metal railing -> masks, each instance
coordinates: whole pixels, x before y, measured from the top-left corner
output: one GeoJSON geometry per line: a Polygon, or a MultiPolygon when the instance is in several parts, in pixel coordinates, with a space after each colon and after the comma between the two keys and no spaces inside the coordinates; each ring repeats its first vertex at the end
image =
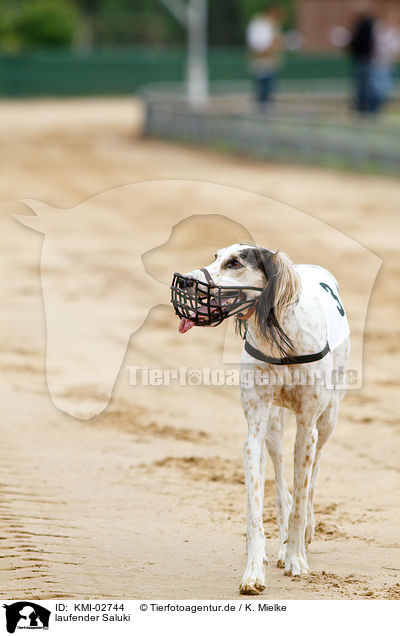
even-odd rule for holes
{"type": "Polygon", "coordinates": [[[322,85],[299,89],[298,84],[287,81],[277,97],[275,104],[271,105],[266,112],[259,112],[247,91],[222,91],[221,87],[215,87],[207,108],[195,111],[188,106],[178,86],[164,85],[147,87],[142,94],[147,107],[146,132],[148,136],[203,145],[236,154],[278,161],[306,163],[360,171],[395,175],[400,173],[400,113],[393,112],[381,119],[359,120],[351,113],[345,84],[338,82],[335,88],[331,82],[321,91],[322,85]]]}

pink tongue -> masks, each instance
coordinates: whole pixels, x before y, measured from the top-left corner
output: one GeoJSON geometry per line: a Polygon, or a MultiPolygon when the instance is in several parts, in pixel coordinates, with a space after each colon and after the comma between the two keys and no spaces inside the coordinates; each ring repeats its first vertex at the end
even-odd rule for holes
{"type": "Polygon", "coordinates": [[[181,318],[179,322],[178,329],[179,332],[183,334],[190,330],[194,325],[194,322],[186,318],[181,318]]]}

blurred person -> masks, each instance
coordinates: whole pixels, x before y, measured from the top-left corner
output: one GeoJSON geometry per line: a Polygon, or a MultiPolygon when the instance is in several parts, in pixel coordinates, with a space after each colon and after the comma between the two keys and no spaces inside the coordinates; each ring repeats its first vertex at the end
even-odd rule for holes
{"type": "Polygon", "coordinates": [[[373,88],[375,95],[375,101],[376,111],[380,110],[385,103],[389,100],[394,87],[394,65],[400,56],[400,30],[398,22],[398,13],[392,9],[387,9],[382,18],[377,21],[374,27],[374,49],[372,59],[372,78],[373,88]]]}
{"type": "Polygon", "coordinates": [[[350,55],[352,59],[353,67],[354,95],[354,107],[360,114],[372,113],[376,111],[377,107],[377,97],[375,93],[375,89],[373,67],[373,58],[375,45],[374,38],[374,31],[376,18],[370,7],[366,6],[359,9],[358,15],[352,29],[348,49],[350,55]]]}
{"type": "Polygon", "coordinates": [[[284,41],[281,26],[284,19],[284,13],[280,5],[273,3],[266,7],[263,11],[252,18],[248,25],[246,33],[246,38],[250,56],[250,70],[255,80],[256,96],[257,103],[262,110],[266,108],[267,103],[271,101],[277,78],[278,73],[282,62],[282,54],[284,47],[284,41]]]}

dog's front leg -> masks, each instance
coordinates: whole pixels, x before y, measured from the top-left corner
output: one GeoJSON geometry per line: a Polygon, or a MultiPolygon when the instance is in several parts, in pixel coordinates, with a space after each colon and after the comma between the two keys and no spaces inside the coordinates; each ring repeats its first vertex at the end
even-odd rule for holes
{"type": "Polygon", "coordinates": [[[263,506],[266,454],[265,439],[268,408],[261,408],[256,404],[257,399],[253,393],[251,397],[242,393],[243,404],[248,423],[248,435],[244,444],[244,462],[247,502],[247,564],[240,587],[240,594],[257,595],[265,588],[265,566],[267,562],[265,551],[265,538],[263,524],[263,506]]]}
{"type": "Polygon", "coordinates": [[[280,543],[277,560],[277,566],[283,569],[285,562],[285,558],[288,536],[288,526],[289,516],[292,505],[292,498],[289,492],[286,481],[283,458],[283,439],[284,417],[284,409],[275,406],[271,408],[267,428],[266,443],[274,468],[275,473],[276,501],[277,518],[280,537],[280,543]]]}

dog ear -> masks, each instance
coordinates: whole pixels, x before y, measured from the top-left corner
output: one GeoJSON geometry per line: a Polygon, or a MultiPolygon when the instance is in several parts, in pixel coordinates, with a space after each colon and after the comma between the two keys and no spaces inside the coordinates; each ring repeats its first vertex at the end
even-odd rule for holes
{"type": "Polygon", "coordinates": [[[283,356],[294,354],[294,344],[282,328],[281,324],[285,311],[296,299],[300,290],[299,278],[292,266],[292,262],[286,254],[278,251],[274,253],[264,249],[258,249],[257,264],[266,277],[266,285],[260,296],[256,305],[255,318],[260,334],[268,340],[283,356]]]}

